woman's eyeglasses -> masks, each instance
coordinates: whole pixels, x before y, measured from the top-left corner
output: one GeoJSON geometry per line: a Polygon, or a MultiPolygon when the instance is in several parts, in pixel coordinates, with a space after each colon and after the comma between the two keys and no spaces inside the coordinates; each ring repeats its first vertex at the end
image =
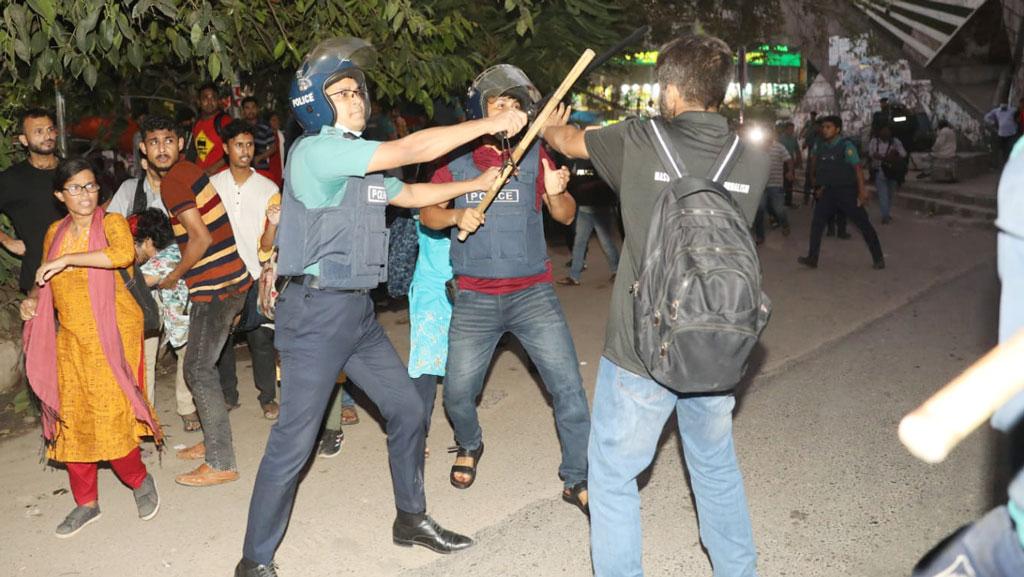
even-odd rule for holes
{"type": "Polygon", "coordinates": [[[98,183],[93,182],[84,185],[72,184],[67,186],[62,190],[73,196],[78,196],[84,192],[95,193],[99,191],[100,187],[98,183]]]}

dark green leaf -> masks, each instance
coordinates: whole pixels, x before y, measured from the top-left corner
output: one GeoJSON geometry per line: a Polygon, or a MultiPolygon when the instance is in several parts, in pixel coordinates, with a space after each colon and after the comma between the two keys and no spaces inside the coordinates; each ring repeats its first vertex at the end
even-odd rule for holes
{"type": "Polygon", "coordinates": [[[136,42],[130,44],[127,54],[130,63],[137,69],[141,70],[143,65],[143,54],[141,45],[136,42]]]}
{"type": "Polygon", "coordinates": [[[88,63],[85,67],[83,71],[83,77],[86,83],[90,89],[95,87],[98,72],[96,67],[92,63],[88,63]]]}
{"type": "Polygon", "coordinates": [[[105,49],[109,49],[111,47],[116,26],[115,22],[107,15],[100,24],[99,29],[99,38],[100,46],[105,49]]]}
{"type": "Polygon", "coordinates": [[[54,21],[56,14],[52,0],[27,0],[27,4],[48,23],[52,23],[54,21]]]}
{"type": "Polygon", "coordinates": [[[19,38],[15,38],[14,43],[14,47],[16,55],[26,63],[31,63],[31,52],[28,46],[24,41],[19,38]]]}
{"type": "Polygon", "coordinates": [[[45,49],[47,45],[47,39],[41,30],[38,30],[32,35],[29,46],[33,55],[37,55],[45,49]]]}
{"type": "Polygon", "coordinates": [[[153,0],[141,0],[137,3],[136,3],[132,10],[131,17],[134,19],[139,19],[154,4],[153,0]]]}
{"type": "Polygon", "coordinates": [[[83,19],[77,24],[76,31],[83,30],[87,33],[92,31],[96,27],[101,11],[101,5],[98,5],[89,11],[84,19],[83,19]]]}
{"type": "Polygon", "coordinates": [[[83,56],[76,56],[70,65],[70,70],[76,78],[80,76],[84,67],[86,63],[86,58],[83,56]]]}
{"type": "Polygon", "coordinates": [[[216,80],[220,74],[221,70],[221,62],[219,57],[216,52],[209,55],[208,67],[211,78],[212,79],[216,80]]]}
{"type": "Polygon", "coordinates": [[[133,38],[135,33],[128,20],[127,16],[122,13],[118,13],[116,19],[118,28],[123,36],[129,38],[133,38]]]}

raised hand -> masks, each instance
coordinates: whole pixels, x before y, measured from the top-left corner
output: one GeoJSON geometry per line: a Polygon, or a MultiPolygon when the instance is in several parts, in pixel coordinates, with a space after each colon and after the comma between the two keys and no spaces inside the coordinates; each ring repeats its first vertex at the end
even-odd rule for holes
{"type": "Polygon", "coordinates": [[[570,107],[560,103],[551,114],[548,118],[541,130],[541,135],[543,135],[544,131],[548,128],[566,125],[571,115],[572,109],[570,107]]]}
{"type": "Polygon", "coordinates": [[[509,137],[516,135],[527,125],[528,119],[527,115],[522,111],[514,109],[509,109],[495,116],[486,118],[492,123],[488,131],[491,134],[505,133],[509,137]]]}
{"type": "Polygon", "coordinates": [[[545,169],[544,174],[545,193],[550,196],[555,196],[565,192],[570,178],[570,173],[567,167],[564,166],[556,170],[551,160],[544,158],[542,161],[545,169]]]}

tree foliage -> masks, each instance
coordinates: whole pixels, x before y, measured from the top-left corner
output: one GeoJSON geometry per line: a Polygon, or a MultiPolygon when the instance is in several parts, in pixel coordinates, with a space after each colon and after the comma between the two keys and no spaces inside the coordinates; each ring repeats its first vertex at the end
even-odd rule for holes
{"type": "Polygon", "coordinates": [[[0,167],[11,161],[14,109],[32,102],[51,102],[54,86],[66,94],[71,113],[110,112],[125,92],[155,94],[190,101],[195,86],[203,80],[255,83],[280,95],[304,54],[318,42],[332,36],[351,35],[371,41],[378,50],[380,65],[370,72],[377,95],[389,100],[418,102],[430,110],[433,98],[464,88],[484,65],[506,60],[523,66],[543,90],[557,82],[585,46],[604,47],[631,25],[629,11],[610,0],[500,0],[469,2],[462,0],[164,0],[12,0],[3,9],[0,30],[0,131],[5,138],[0,153],[0,167]]]}

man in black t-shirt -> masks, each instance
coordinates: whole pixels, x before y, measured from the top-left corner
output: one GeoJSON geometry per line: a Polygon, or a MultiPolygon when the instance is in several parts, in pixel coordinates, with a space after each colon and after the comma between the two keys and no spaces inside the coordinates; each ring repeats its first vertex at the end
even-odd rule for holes
{"type": "MultiPolygon", "coordinates": [[[[666,420],[676,412],[700,524],[700,534],[717,576],[753,577],[756,573],[756,552],[742,479],[733,448],[732,413],[735,402],[732,394],[679,396],[650,377],[634,346],[633,304],[629,289],[637,278],[655,203],[670,178],[644,128],[645,119],[631,119],[602,129],[583,131],[571,126],[560,126],[569,115],[563,109],[545,128],[543,136],[554,149],[573,158],[590,158],[600,176],[618,193],[625,232],[624,249],[612,295],[605,344],[597,376],[588,454],[592,557],[595,576],[640,575],[642,554],[639,498],[636,477],[652,463],[666,420]]],[[[726,119],[718,113],[734,69],[732,52],[723,41],[709,36],[686,35],[661,47],[655,70],[660,88],[660,109],[667,135],[691,174],[706,175],[731,135],[726,119]]],[[[752,222],[768,177],[768,160],[763,153],[748,147],[724,181],[748,223],[752,222]]]]}
{"type": "Polygon", "coordinates": [[[0,174],[0,211],[9,217],[14,227],[17,239],[0,231],[0,244],[11,253],[22,257],[22,263],[19,286],[22,291],[27,293],[33,286],[35,274],[43,259],[43,240],[50,224],[60,218],[53,192],[54,173],[59,160],[56,154],[56,143],[57,133],[53,116],[46,110],[35,108],[23,111],[19,118],[20,133],[17,140],[28,150],[28,159],[13,165],[0,174]]]}

